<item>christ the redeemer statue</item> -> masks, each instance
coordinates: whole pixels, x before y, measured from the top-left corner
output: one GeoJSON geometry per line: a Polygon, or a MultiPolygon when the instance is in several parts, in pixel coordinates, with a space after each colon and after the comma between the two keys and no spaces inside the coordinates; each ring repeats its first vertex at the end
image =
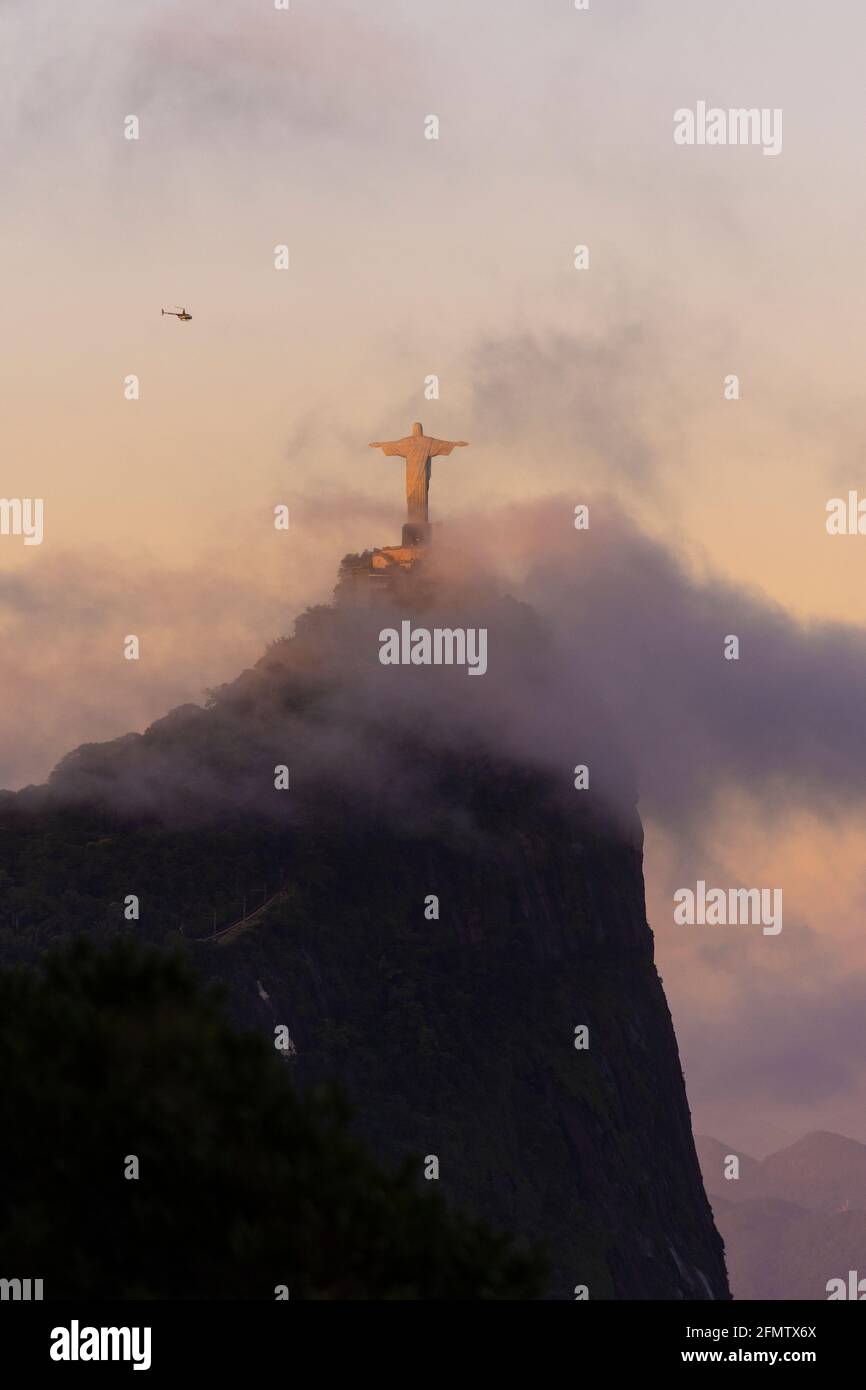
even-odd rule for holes
{"type": "Polygon", "coordinates": [[[428,499],[431,470],[430,460],[434,456],[449,455],[454,447],[467,447],[468,441],[446,441],[424,435],[422,425],[417,422],[413,425],[411,435],[392,442],[372,442],[369,447],[382,449],[386,455],[399,456],[406,460],[407,519],[411,523],[428,523],[428,499]]]}

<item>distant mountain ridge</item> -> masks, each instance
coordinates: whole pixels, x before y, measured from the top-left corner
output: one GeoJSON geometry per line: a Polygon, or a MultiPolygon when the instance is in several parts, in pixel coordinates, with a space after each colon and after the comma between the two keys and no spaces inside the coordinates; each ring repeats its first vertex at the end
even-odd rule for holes
{"type": "Polygon", "coordinates": [[[827,1298],[827,1282],[832,1279],[846,1279],[851,1269],[866,1278],[866,1144],[828,1131],[814,1131],[760,1161],[709,1136],[696,1136],[696,1145],[703,1178],[726,1249],[726,1260],[733,1296],[738,1299],[774,1299],[819,1300],[827,1298]],[[725,1167],[731,1155],[739,1157],[739,1178],[725,1178],[725,1167]]]}
{"type": "Polygon", "coordinates": [[[866,1210],[866,1144],[828,1131],[813,1131],[786,1147],[759,1160],[707,1136],[696,1136],[696,1146],[708,1194],[717,1194],[730,1201],[741,1201],[746,1198],[775,1197],[815,1211],[834,1212],[846,1206],[866,1210]],[[726,1155],[737,1155],[740,1160],[740,1176],[737,1181],[724,1178],[724,1163],[726,1155]]]}

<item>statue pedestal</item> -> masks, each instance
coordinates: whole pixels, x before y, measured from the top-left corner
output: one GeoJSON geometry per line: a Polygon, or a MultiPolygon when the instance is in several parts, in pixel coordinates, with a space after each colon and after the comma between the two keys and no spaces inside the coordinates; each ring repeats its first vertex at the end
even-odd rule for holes
{"type": "Polygon", "coordinates": [[[380,547],[373,552],[370,567],[373,572],[380,573],[399,569],[410,570],[417,559],[417,548],[404,546],[380,547]]]}
{"type": "Polygon", "coordinates": [[[404,522],[402,529],[402,547],[424,546],[432,544],[432,523],[423,521],[404,522]]]}
{"type": "Polygon", "coordinates": [[[376,578],[393,577],[401,572],[408,573],[422,558],[422,552],[432,545],[432,524],[426,521],[410,521],[403,524],[401,545],[397,546],[388,546],[376,548],[373,552],[370,560],[369,575],[376,578]]]}

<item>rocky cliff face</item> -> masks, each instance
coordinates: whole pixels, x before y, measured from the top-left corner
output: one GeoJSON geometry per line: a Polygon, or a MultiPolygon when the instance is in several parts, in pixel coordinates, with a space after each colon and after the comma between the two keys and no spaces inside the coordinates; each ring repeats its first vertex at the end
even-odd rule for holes
{"type": "Polygon", "coordinates": [[[550,1296],[570,1300],[582,1284],[593,1298],[727,1298],[722,1248],[702,1186],[671,1018],[652,959],[652,937],[644,912],[639,824],[630,830],[580,821],[552,797],[501,778],[479,825],[489,838],[471,849],[425,837],[403,840],[370,824],[319,843],[316,862],[330,866],[316,884],[298,882],[264,921],[208,952],[206,968],[227,982],[239,1019],[258,1026],[287,1025],[298,1056],[290,1063],[303,1083],[339,1078],[349,1093],[359,1125],[383,1159],[412,1159],[421,1177],[425,1158],[437,1158],[440,1187],[449,1198],[503,1228],[546,1243],[551,1259],[550,1296]],[[425,919],[425,898],[439,897],[439,920],[425,919]],[[576,1028],[588,1029],[587,1048],[575,1048],[576,1028]]]}
{"type": "Polygon", "coordinates": [[[20,958],[60,932],[83,928],[178,943],[240,915],[241,895],[282,885],[283,896],[252,924],[214,942],[189,944],[203,974],[223,981],[236,1020],[269,1033],[286,1024],[297,1054],[288,1062],[301,1085],[336,1079],[345,1086],[359,1126],[381,1158],[433,1173],[444,1196],[550,1252],[549,1296],[571,1300],[580,1286],[594,1299],[728,1298],[722,1248],[702,1186],[672,1023],[655,965],[643,894],[641,826],[614,759],[588,758],[610,797],[574,791],[569,764],[602,724],[582,706],[575,728],[550,731],[563,697],[546,706],[556,664],[530,611],[491,593],[448,594],[441,585],[397,595],[394,621],[411,606],[416,621],[453,623],[460,612],[489,629],[490,673],[481,681],[457,669],[384,668],[377,659],[376,632],[389,618],[346,600],[305,616],[294,638],[275,644],[255,669],[213,695],[207,708],[184,707],[140,736],[79,750],[60,766],[47,789],[30,790],[0,805],[0,846],[8,874],[1,956],[20,958]],[[130,928],[120,908],[131,892],[141,900],[141,918],[130,928]],[[273,770],[290,767],[290,787],[277,790],[273,770]],[[537,753],[551,737],[554,757],[537,753]]]}

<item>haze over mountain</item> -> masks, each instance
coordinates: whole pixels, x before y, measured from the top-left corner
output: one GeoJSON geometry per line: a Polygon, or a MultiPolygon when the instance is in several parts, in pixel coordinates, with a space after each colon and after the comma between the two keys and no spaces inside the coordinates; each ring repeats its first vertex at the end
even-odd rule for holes
{"type": "Polygon", "coordinates": [[[336,1079],[346,1087],[360,1131],[386,1166],[412,1158],[419,1178],[435,1157],[440,1189],[450,1201],[529,1244],[541,1241],[550,1255],[549,1297],[572,1300],[582,1288],[593,1298],[727,1298],[721,1246],[702,1187],[672,1022],[655,967],[643,896],[641,825],[635,809],[634,774],[589,683],[561,701],[561,648],[542,616],[457,564],[413,571],[410,582],[369,602],[346,565],[336,603],[302,615],[293,637],[274,643],[256,667],[213,694],[206,708],[182,707],[138,735],[80,749],[62,761],[47,786],[8,795],[0,807],[0,846],[9,877],[0,945],[7,958],[31,959],[51,938],[81,931],[175,944],[238,917],[242,895],[254,904],[280,889],[270,909],[244,930],[188,945],[199,972],[226,985],[232,1017],[269,1035],[285,1024],[294,1044],[291,1065],[300,1086],[336,1079]],[[472,679],[464,667],[383,666],[379,659],[381,629],[410,619],[416,626],[484,626],[490,663],[484,679],[472,679]],[[577,758],[591,767],[591,788],[577,792],[572,772],[577,758]],[[141,908],[132,924],[123,911],[131,893],[141,908]],[[280,766],[291,774],[287,789],[274,784],[280,766]]]}

